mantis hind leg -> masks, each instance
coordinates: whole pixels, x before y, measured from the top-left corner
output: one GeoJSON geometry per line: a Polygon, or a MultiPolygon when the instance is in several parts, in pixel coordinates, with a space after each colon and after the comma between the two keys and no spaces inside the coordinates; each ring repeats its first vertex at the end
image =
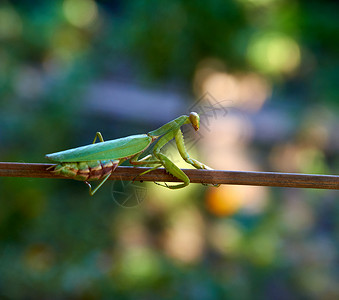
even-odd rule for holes
{"type": "Polygon", "coordinates": [[[102,136],[101,132],[97,132],[93,141],[93,144],[95,144],[97,138],[99,138],[100,142],[104,142],[104,140],[102,136]]]}
{"type": "Polygon", "coordinates": [[[57,164],[54,164],[52,165],[45,169],[48,170],[49,170],[57,166],[57,164]]]}
{"type": "Polygon", "coordinates": [[[110,173],[106,175],[94,189],[92,191],[92,187],[91,184],[87,181],[84,182],[88,185],[89,189],[89,193],[92,197],[100,187],[106,182],[109,177],[110,177],[111,173],[110,173]]]}
{"type": "Polygon", "coordinates": [[[147,165],[152,164],[150,165],[157,164],[157,166],[154,166],[154,167],[139,174],[135,177],[134,177],[132,181],[134,182],[138,177],[154,170],[162,166],[162,162],[159,160],[154,160],[156,159],[150,160],[148,159],[153,158],[154,158],[154,156],[150,154],[146,156],[139,160],[138,158],[142,153],[137,154],[137,155],[130,159],[130,163],[133,165],[147,165]]]}
{"type": "Polygon", "coordinates": [[[141,176],[150,172],[157,169],[162,166],[161,162],[159,165],[155,166],[154,167],[143,172],[139,174],[135,177],[134,177],[132,181],[134,182],[136,179],[137,178],[140,176],[141,176]]]}
{"type": "MultiPolygon", "coordinates": [[[[213,169],[195,159],[191,158],[188,153],[185,146],[183,135],[180,129],[176,132],[175,137],[175,139],[177,147],[181,156],[185,161],[193,166],[198,169],[206,169],[211,170],[213,169]]],[[[221,185],[219,184],[212,184],[213,186],[218,187],[221,185]]],[[[202,184],[205,185],[209,185],[207,184],[202,184]]]]}
{"type": "Polygon", "coordinates": [[[142,154],[140,153],[129,160],[132,165],[139,165],[156,164],[161,163],[161,161],[160,160],[152,159],[154,160],[149,160],[150,158],[154,158],[154,156],[150,154],[146,156],[139,160],[138,158],[142,154]]]}

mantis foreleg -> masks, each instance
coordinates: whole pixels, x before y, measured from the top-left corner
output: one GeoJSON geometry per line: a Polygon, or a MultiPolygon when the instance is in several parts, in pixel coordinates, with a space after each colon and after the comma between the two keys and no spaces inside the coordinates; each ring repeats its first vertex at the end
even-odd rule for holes
{"type": "Polygon", "coordinates": [[[161,160],[164,167],[167,172],[171,174],[175,177],[183,181],[183,183],[175,185],[164,185],[167,187],[171,189],[177,189],[182,188],[186,186],[190,183],[188,176],[178,167],[167,157],[162,153],[159,152],[157,155],[161,160]]]}
{"type": "MultiPolygon", "coordinates": [[[[190,158],[185,146],[184,141],[183,135],[180,129],[179,129],[176,134],[175,136],[176,144],[180,154],[185,161],[193,166],[198,169],[207,169],[211,170],[213,169],[207,166],[208,165],[203,164],[195,159],[191,158],[190,158]]],[[[220,184],[211,184],[216,187],[220,186],[220,184]]]]}
{"type": "Polygon", "coordinates": [[[175,177],[183,181],[183,183],[177,185],[165,186],[171,189],[177,189],[182,188],[188,185],[190,181],[186,174],[179,168],[166,156],[162,153],[161,152],[161,148],[172,139],[176,135],[176,131],[171,131],[161,137],[155,146],[153,151],[153,155],[160,160],[166,171],[171,174],[175,177]]]}
{"type": "Polygon", "coordinates": [[[180,129],[179,129],[176,134],[175,137],[176,144],[180,154],[185,161],[193,166],[198,169],[211,169],[211,168],[192,158],[190,158],[188,153],[185,147],[183,135],[180,129]]]}

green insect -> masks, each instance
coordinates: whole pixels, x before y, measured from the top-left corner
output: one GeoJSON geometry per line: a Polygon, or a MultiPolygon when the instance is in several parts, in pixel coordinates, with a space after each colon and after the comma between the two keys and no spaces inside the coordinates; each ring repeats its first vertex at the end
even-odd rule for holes
{"type": "Polygon", "coordinates": [[[115,169],[125,161],[129,160],[132,165],[150,165],[154,167],[138,175],[138,176],[147,173],[160,167],[164,167],[168,173],[184,182],[176,185],[161,185],[173,189],[178,189],[187,186],[190,182],[186,174],[161,152],[162,147],[174,138],[180,154],[185,161],[198,169],[210,169],[209,167],[190,157],[186,150],[184,143],[184,139],[180,128],[185,124],[191,124],[196,131],[199,130],[200,122],[200,118],[197,113],[191,112],[189,116],[183,115],[169,122],[157,129],[146,134],[139,134],[108,141],[104,141],[100,132],[96,133],[93,144],[46,155],[46,158],[58,164],[53,166],[53,173],[85,182],[89,187],[89,192],[91,196],[101,187],[115,169]],[[153,142],[156,142],[152,153],[140,159],[139,158],[153,142]],[[93,189],[88,181],[101,180],[99,184],[93,189]],[[95,143],[98,137],[101,143],[95,143]]]}

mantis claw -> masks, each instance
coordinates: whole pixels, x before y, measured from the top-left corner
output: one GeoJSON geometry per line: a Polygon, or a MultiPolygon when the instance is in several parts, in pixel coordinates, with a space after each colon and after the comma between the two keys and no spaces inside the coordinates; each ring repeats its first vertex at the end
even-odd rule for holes
{"type": "Polygon", "coordinates": [[[49,170],[57,166],[57,164],[54,164],[52,165],[45,169],[48,170],[49,170]]]}
{"type": "Polygon", "coordinates": [[[154,181],[154,183],[160,186],[170,188],[165,181],[164,184],[160,184],[160,183],[154,181]]]}
{"type": "MultiPolygon", "coordinates": [[[[140,175],[139,173],[138,175],[137,175],[132,179],[132,183],[134,183],[140,175]]],[[[140,180],[140,182],[143,182],[143,180],[140,180]]]]}
{"type": "Polygon", "coordinates": [[[219,184],[210,184],[202,183],[202,185],[207,186],[219,187],[221,185],[219,184]]]}
{"type": "Polygon", "coordinates": [[[91,195],[92,188],[91,184],[87,181],[84,181],[85,183],[89,188],[89,191],[91,195]]]}

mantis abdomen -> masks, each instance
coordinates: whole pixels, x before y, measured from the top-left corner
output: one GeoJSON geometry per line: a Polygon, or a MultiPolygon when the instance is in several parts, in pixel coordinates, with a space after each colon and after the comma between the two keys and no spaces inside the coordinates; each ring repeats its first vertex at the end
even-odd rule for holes
{"type": "Polygon", "coordinates": [[[98,161],[74,162],[70,162],[60,163],[55,166],[52,172],[55,174],[60,175],[71,178],[76,180],[85,181],[98,180],[113,172],[119,164],[119,160],[96,160],[98,161]]]}

